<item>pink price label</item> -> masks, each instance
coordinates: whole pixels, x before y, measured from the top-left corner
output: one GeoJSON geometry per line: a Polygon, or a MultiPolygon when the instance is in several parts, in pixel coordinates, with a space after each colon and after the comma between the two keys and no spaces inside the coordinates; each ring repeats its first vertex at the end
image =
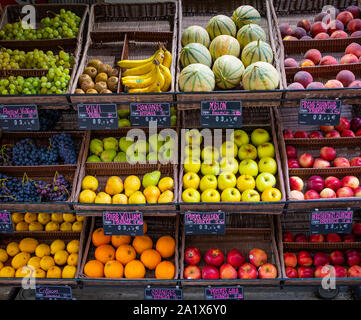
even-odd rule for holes
{"type": "Polygon", "coordinates": [[[2,113],[2,114],[7,116],[11,119],[15,119],[32,118],[34,115],[36,118],[37,112],[36,108],[32,107],[18,107],[12,108],[5,106],[4,107],[0,109],[2,113]]]}
{"type": "Polygon", "coordinates": [[[140,213],[133,213],[127,212],[121,213],[115,212],[117,213],[106,213],[104,214],[104,218],[106,221],[110,221],[113,225],[142,225],[143,223],[142,214],[140,213]]]}
{"type": "Polygon", "coordinates": [[[351,211],[338,211],[334,212],[330,211],[331,212],[325,212],[313,213],[312,218],[313,221],[319,221],[321,225],[322,224],[330,224],[339,223],[341,219],[342,220],[344,221],[347,220],[351,220],[353,217],[353,212],[351,211]]]}
{"type": "Polygon", "coordinates": [[[334,100],[329,100],[325,101],[319,100],[321,101],[313,100],[302,100],[301,105],[301,109],[304,109],[308,111],[308,113],[315,114],[340,114],[340,111],[338,107],[338,102],[334,100]]]}
{"type": "Polygon", "coordinates": [[[87,105],[85,106],[85,110],[89,118],[100,118],[101,116],[101,106],[98,104],[94,105],[87,105]]]}
{"type": "Polygon", "coordinates": [[[190,223],[199,224],[212,224],[210,223],[218,224],[224,222],[222,221],[220,215],[222,214],[216,213],[205,214],[193,213],[187,213],[186,216],[186,222],[190,223]]]}
{"type": "Polygon", "coordinates": [[[0,219],[3,223],[7,223],[10,222],[10,214],[8,213],[0,213],[0,219]]]}

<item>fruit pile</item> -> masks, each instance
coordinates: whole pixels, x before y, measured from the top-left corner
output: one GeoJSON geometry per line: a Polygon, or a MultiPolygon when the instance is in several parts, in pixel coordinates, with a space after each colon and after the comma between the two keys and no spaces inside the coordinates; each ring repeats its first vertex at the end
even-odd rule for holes
{"type": "MultiPolygon", "coordinates": [[[[95,259],[87,262],[84,267],[84,274],[89,277],[104,278],[123,278],[133,279],[144,278],[146,274],[146,269],[153,271],[156,279],[173,279],[175,275],[175,267],[174,263],[165,259],[171,259],[176,251],[174,238],[168,235],[159,237],[155,244],[155,249],[153,249],[153,239],[147,235],[133,237],[125,235],[104,235],[103,228],[97,228],[92,235],[92,244],[96,247],[94,255],[95,259]]],[[[147,225],[144,221],[144,235],[147,231],[147,225]]]]}
{"type": "Polygon", "coordinates": [[[204,256],[205,266],[203,266],[201,270],[197,265],[201,262],[201,254],[198,248],[192,247],[188,247],[185,251],[184,258],[185,262],[188,266],[184,270],[183,278],[186,279],[254,279],[273,279],[277,277],[277,268],[272,264],[267,262],[268,257],[264,250],[256,248],[251,250],[248,255],[249,262],[246,262],[246,258],[238,249],[233,249],[228,252],[225,264],[225,255],[220,249],[214,248],[209,249],[204,256]]]}
{"type": "Polygon", "coordinates": [[[103,192],[95,193],[97,191],[99,184],[95,176],[85,176],[82,181],[82,190],[79,196],[79,203],[120,204],[134,204],[157,203],[168,203],[173,201],[174,197],[173,189],[174,187],[174,180],[169,177],[164,177],[160,179],[161,175],[161,171],[154,171],[144,175],[141,181],[137,176],[133,175],[128,176],[123,182],[121,178],[117,176],[112,176],[108,178],[103,192]],[[143,191],[139,191],[143,185],[143,191]]]}
{"type": "Polygon", "coordinates": [[[200,148],[203,138],[197,129],[188,130],[185,135],[185,140],[186,144],[185,151],[183,185],[182,201],[187,202],[206,202],[273,201],[280,201],[282,196],[280,191],[274,187],[276,183],[277,164],[275,160],[275,148],[273,144],[269,142],[271,139],[270,134],[261,127],[252,131],[250,138],[244,130],[235,130],[231,136],[231,140],[223,143],[219,150],[213,146],[205,146],[201,152],[200,148]],[[201,171],[202,178],[197,174],[201,171]],[[238,179],[235,177],[239,173],[238,179]]]}
{"type": "Polygon", "coordinates": [[[28,212],[24,214],[19,212],[14,212],[16,213],[12,213],[12,220],[15,231],[59,231],[68,232],[73,231],[78,232],[82,230],[83,226],[84,217],[80,216],[77,216],[72,213],[36,213],[28,212]]]}
{"type": "Polygon", "coordinates": [[[83,72],[79,77],[78,82],[79,88],[75,90],[74,94],[82,94],[86,93],[89,94],[108,93],[112,93],[117,92],[117,90],[119,79],[119,70],[97,59],[89,61],[83,72]]]}
{"type": "Polygon", "coordinates": [[[272,64],[274,58],[271,46],[266,42],[267,38],[265,31],[259,25],[261,17],[258,11],[251,6],[245,5],[237,8],[231,18],[224,15],[218,15],[210,19],[206,29],[196,25],[191,26],[184,30],[181,41],[183,47],[180,53],[180,59],[183,69],[180,74],[179,81],[180,90],[185,92],[206,91],[213,91],[216,86],[221,89],[231,89],[241,86],[246,90],[272,90],[277,88],[279,83],[279,74],[272,64]]]}
{"type": "Polygon", "coordinates": [[[300,138],[329,138],[346,137],[350,137],[361,136],[361,118],[357,117],[353,118],[350,122],[347,118],[341,117],[340,122],[338,126],[320,126],[320,131],[314,131],[308,134],[306,131],[296,131],[294,134],[292,130],[286,129],[282,132],[285,139],[300,138]]]}
{"type": "Polygon", "coordinates": [[[125,162],[132,163],[162,160],[162,162],[171,162],[175,156],[174,151],[175,143],[175,139],[169,136],[165,138],[159,134],[154,134],[149,137],[148,141],[139,139],[135,143],[134,139],[126,136],[121,137],[118,142],[117,138],[111,137],[107,137],[102,140],[94,138],[90,142],[89,149],[90,155],[87,159],[87,162],[125,162]]]}
{"type": "Polygon", "coordinates": [[[25,238],[18,242],[10,242],[5,249],[0,249],[0,277],[9,278],[19,278],[30,277],[41,278],[74,279],[77,269],[79,246],[79,240],[72,240],[66,243],[59,239],[55,240],[49,245],[45,243],[39,243],[39,241],[33,238],[25,238]]]}
{"type": "Polygon", "coordinates": [[[0,40],[26,40],[47,39],[51,39],[72,38],[76,37],[79,31],[79,27],[81,20],[81,18],[69,10],[61,9],[59,14],[51,12],[54,16],[53,18],[47,17],[41,19],[41,27],[38,29],[34,29],[31,24],[24,21],[6,24],[0,31],[0,40]],[[25,22],[26,28],[22,27],[25,22]]]}
{"type": "Polygon", "coordinates": [[[344,39],[349,37],[361,37],[361,19],[359,19],[361,15],[360,9],[356,6],[353,5],[348,7],[345,11],[340,12],[340,10],[336,8],[327,9],[315,16],[313,23],[305,18],[297,22],[297,26],[293,28],[287,23],[280,24],[279,26],[283,40],[309,40],[316,39],[314,40],[327,39],[344,39]]]}
{"type": "Polygon", "coordinates": [[[172,55],[163,45],[159,45],[159,49],[150,58],[142,60],[122,60],[118,62],[118,66],[127,71],[122,72],[122,84],[127,87],[129,93],[165,92],[169,90],[172,80],[170,69],[172,62],[172,55]]]}

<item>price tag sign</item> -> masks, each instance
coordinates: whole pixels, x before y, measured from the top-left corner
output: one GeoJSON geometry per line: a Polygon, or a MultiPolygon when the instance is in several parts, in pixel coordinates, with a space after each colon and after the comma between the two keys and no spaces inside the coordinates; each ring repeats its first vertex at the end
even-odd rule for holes
{"type": "Polygon", "coordinates": [[[144,235],[143,216],[142,212],[103,212],[103,227],[105,235],[122,235],[139,236],[144,235]]]}
{"type": "Polygon", "coordinates": [[[313,211],[311,217],[310,234],[324,234],[339,233],[337,234],[352,233],[353,214],[353,210],[333,210],[329,211],[313,211]]]}
{"type": "Polygon", "coordinates": [[[157,126],[162,127],[169,127],[171,124],[171,120],[170,103],[130,103],[130,119],[132,126],[148,127],[150,121],[157,122],[157,126]]]}
{"type": "Polygon", "coordinates": [[[11,215],[10,213],[5,211],[1,211],[0,214],[0,233],[14,233],[13,225],[11,215]]]}
{"type": "Polygon", "coordinates": [[[298,116],[298,124],[305,125],[324,125],[331,126],[338,125],[340,120],[341,110],[341,100],[311,99],[301,99],[298,116]]]}
{"type": "Polygon", "coordinates": [[[40,128],[37,106],[33,104],[29,105],[0,105],[0,126],[3,130],[12,131],[18,131],[39,130],[40,128]]]}
{"type": "Polygon", "coordinates": [[[221,211],[215,212],[189,212],[184,212],[184,227],[186,235],[207,234],[225,234],[225,213],[221,211]]]}
{"type": "Polygon", "coordinates": [[[117,105],[110,103],[108,104],[77,104],[78,118],[78,126],[80,130],[107,130],[118,129],[118,124],[117,105]]]}
{"type": "Polygon", "coordinates": [[[201,110],[200,123],[201,127],[218,128],[240,128],[242,125],[242,101],[201,101],[201,110]]]}
{"type": "Polygon", "coordinates": [[[243,300],[244,298],[244,291],[243,287],[213,287],[209,288],[205,288],[204,290],[205,300],[243,300]]]}
{"type": "Polygon", "coordinates": [[[145,288],[144,293],[145,300],[183,300],[183,291],[181,288],[173,287],[149,287],[145,288]]]}
{"type": "Polygon", "coordinates": [[[69,286],[36,286],[35,295],[35,299],[38,300],[73,300],[72,295],[72,288],[69,286]]]}

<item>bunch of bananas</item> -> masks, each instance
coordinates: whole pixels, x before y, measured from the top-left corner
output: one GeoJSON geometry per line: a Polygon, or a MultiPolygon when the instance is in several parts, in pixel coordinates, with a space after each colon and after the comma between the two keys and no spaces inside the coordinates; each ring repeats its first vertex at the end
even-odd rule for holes
{"type": "Polygon", "coordinates": [[[172,78],[170,68],[172,61],[172,54],[161,44],[159,48],[152,57],[142,60],[123,60],[118,62],[118,66],[124,69],[128,69],[122,73],[122,81],[123,85],[129,88],[128,93],[164,92],[168,91],[171,84],[172,78]]]}

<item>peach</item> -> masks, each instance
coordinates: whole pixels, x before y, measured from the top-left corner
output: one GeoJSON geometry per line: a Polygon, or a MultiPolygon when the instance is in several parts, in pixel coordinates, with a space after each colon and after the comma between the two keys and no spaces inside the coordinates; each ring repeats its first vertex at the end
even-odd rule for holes
{"type": "Polygon", "coordinates": [[[357,197],[361,197],[361,187],[358,187],[353,190],[354,192],[354,196],[357,197]]]}
{"type": "Polygon", "coordinates": [[[361,87],[361,81],[359,80],[357,80],[353,82],[347,87],[361,87]]]}
{"type": "Polygon", "coordinates": [[[337,65],[338,63],[336,59],[332,56],[326,56],[322,57],[320,61],[320,65],[337,65]]]}
{"type": "Polygon", "coordinates": [[[311,24],[310,21],[306,20],[307,19],[303,19],[301,20],[297,23],[297,27],[301,27],[302,28],[307,32],[309,32],[311,28],[311,24]]]}
{"type": "Polygon", "coordinates": [[[298,40],[298,38],[291,36],[287,36],[282,39],[285,41],[294,40],[298,40]]]}
{"type": "Polygon", "coordinates": [[[319,21],[320,22],[315,22],[311,27],[310,34],[315,37],[317,35],[321,33],[326,33],[327,31],[327,24],[323,22],[319,21]]]}
{"type": "Polygon", "coordinates": [[[342,83],[344,87],[348,87],[354,80],[355,82],[355,77],[354,73],[348,70],[342,70],[337,74],[336,79],[342,83]]]}
{"type": "Polygon", "coordinates": [[[308,89],[320,89],[324,88],[324,87],[323,83],[319,82],[312,82],[305,88],[308,89]]]}
{"type": "Polygon", "coordinates": [[[346,176],[341,180],[342,186],[343,187],[351,187],[349,188],[354,189],[358,188],[360,183],[358,178],[354,176],[346,176]]]}
{"type": "Polygon", "coordinates": [[[353,38],[356,37],[354,38],[358,37],[361,37],[361,31],[357,31],[353,33],[352,32],[351,37],[353,38]]]}
{"type": "Polygon", "coordinates": [[[329,37],[332,39],[346,39],[348,38],[348,34],[344,31],[340,30],[336,30],[338,31],[333,32],[331,36],[329,37]]]}
{"type": "Polygon", "coordinates": [[[337,191],[338,189],[342,187],[341,181],[337,178],[332,176],[330,176],[325,179],[325,187],[328,188],[332,189],[333,191],[337,191]]]}
{"type": "Polygon", "coordinates": [[[302,38],[302,37],[307,35],[306,30],[304,28],[300,27],[295,27],[297,28],[293,29],[291,36],[296,37],[298,39],[302,38]]]}
{"type": "Polygon", "coordinates": [[[349,187],[343,187],[341,188],[336,191],[337,198],[341,198],[352,197],[354,196],[354,194],[353,190],[349,187]]]}
{"type": "Polygon", "coordinates": [[[311,168],[313,166],[314,160],[313,156],[312,155],[308,153],[303,153],[298,159],[298,161],[302,168],[311,168]]]}
{"type": "Polygon", "coordinates": [[[352,5],[346,8],[346,10],[352,14],[355,19],[360,17],[361,16],[361,12],[358,6],[352,5]]]}
{"type": "Polygon", "coordinates": [[[320,157],[325,160],[329,161],[333,161],[337,156],[337,153],[335,149],[334,148],[325,146],[326,147],[322,147],[320,151],[320,157]]]}
{"type": "Polygon", "coordinates": [[[348,26],[347,25],[350,21],[354,19],[353,15],[349,12],[348,11],[344,11],[342,12],[338,15],[336,19],[342,22],[344,26],[348,26]]]}
{"type": "Polygon", "coordinates": [[[314,19],[314,22],[322,22],[326,24],[326,26],[329,22],[330,24],[331,18],[331,17],[329,13],[325,12],[320,12],[322,13],[317,14],[314,19]]]}
{"type": "Polygon", "coordinates": [[[298,66],[296,60],[292,58],[286,58],[284,62],[285,67],[296,67],[298,66]]]}
{"type": "Polygon", "coordinates": [[[329,35],[331,35],[336,31],[342,31],[344,30],[344,26],[342,22],[338,20],[332,20],[327,26],[327,31],[329,35]]]}
{"type": "Polygon", "coordinates": [[[304,200],[304,195],[301,191],[293,190],[290,193],[290,200],[304,200]]]}
{"type": "Polygon", "coordinates": [[[282,38],[287,37],[285,36],[290,36],[292,33],[292,29],[289,24],[285,23],[284,23],[279,26],[279,27],[281,34],[282,38]]]}
{"type": "Polygon", "coordinates": [[[354,19],[352,20],[348,23],[347,28],[350,33],[353,33],[357,31],[361,31],[361,19],[354,19]]]}
{"type": "Polygon", "coordinates": [[[314,62],[308,59],[305,59],[300,62],[300,67],[315,66],[314,62]]]}
{"type": "Polygon", "coordinates": [[[309,72],[305,71],[300,71],[296,73],[294,77],[294,82],[297,82],[303,85],[303,87],[307,87],[312,81],[313,83],[313,78],[311,74],[309,72]]]}
{"type": "Polygon", "coordinates": [[[307,35],[305,36],[304,36],[299,40],[313,40],[313,38],[307,35]]]}
{"type": "Polygon", "coordinates": [[[302,179],[300,177],[296,176],[291,176],[289,180],[290,182],[290,187],[291,191],[295,190],[300,191],[302,191],[304,187],[304,183],[302,179]]]}
{"type": "Polygon", "coordinates": [[[318,34],[313,38],[316,40],[320,40],[329,39],[329,35],[327,33],[323,32],[318,34]]]}
{"type": "Polygon", "coordinates": [[[331,165],[329,161],[319,158],[315,159],[313,167],[314,168],[327,168],[331,167],[331,165]]]}
{"type": "Polygon", "coordinates": [[[287,89],[294,90],[299,90],[304,89],[303,85],[297,82],[293,82],[295,83],[290,84],[287,89]]]}
{"type": "Polygon", "coordinates": [[[335,191],[329,188],[326,188],[321,191],[320,196],[322,198],[336,198],[336,194],[335,191]]]}
{"type": "Polygon", "coordinates": [[[330,80],[325,84],[325,88],[343,88],[343,86],[341,82],[337,80],[330,80]]]}
{"type": "Polygon", "coordinates": [[[305,200],[320,199],[320,196],[317,191],[313,190],[309,190],[305,193],[304,198],[305,200]]]}
{"type": "Polygon", "coordinates": [[[350,165],[349,160],[343,157],[339,157],[334,160],[333,165],[335,167],[350,167],[350,165]]]}
{"type": "Polygon", "coordinates": [[[350,64],[357,63],[359,62],[357,57],[353,54],[347,54],[343,56],[340,61],[340,64],[350,64]]]}
{"type": "Polygon", "coordinates": [[[346,49],[345,52],[347,54],[354,54],[358,59],[361,55],[361,45],[357,43],[353,42],[355,43],[351,43],[346,49]]]}
{"type": "Polygon", "coordinates": [[[320,51],[316,49],[310,49],[305,53],[304,58],[313,61],[314,64],[318,64],[320,61],[322,57],[322,55],[320,51]]]}

